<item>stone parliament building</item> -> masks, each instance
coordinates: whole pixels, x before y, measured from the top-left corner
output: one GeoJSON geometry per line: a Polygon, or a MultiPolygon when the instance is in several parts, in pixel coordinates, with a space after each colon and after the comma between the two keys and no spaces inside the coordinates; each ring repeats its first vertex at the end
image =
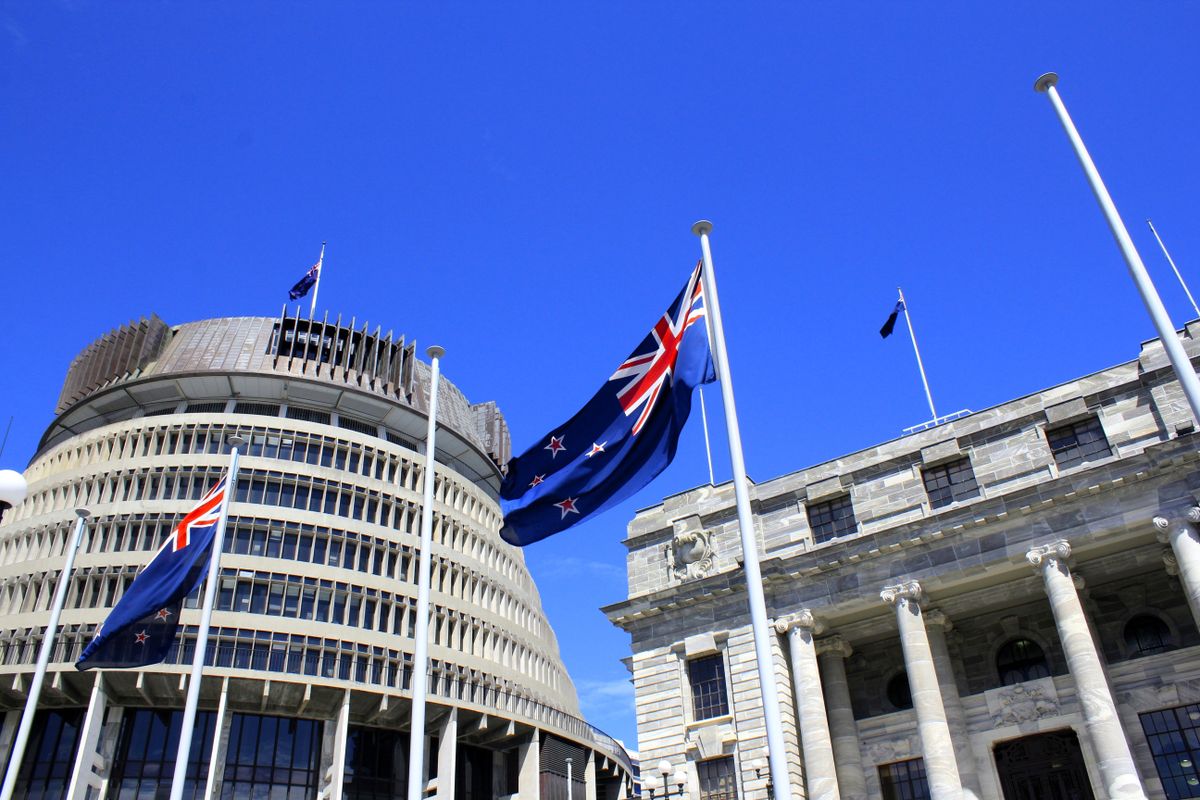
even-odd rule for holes
{"type": "MultiPolygon", "coordinates": [[[[87,347],[71,365],[52,421],[26,473],[30,495],[0,521],[0,761],[7,763],[78,507],[90,512],[15,797],[77,800],[167,798],[199,618],[198,593],[186,602],[176,643],[165,663],[140,669],[76,671],[73,664],[99,625],[176,523],[223,474],[230,435],[247,440],[231,506],[185,798],[286,800],[381,800],[406,796],[413,644],[429,367],[415,358],[413,344],[360,323],[294,316],[214,319],[172,326],[154,317],[116,329],[87,347]]],[[[439,800],[615,800],[626,795],[633,765],[621,745],[581,719],[578,700],[521,552],[500,540],[499,467],[510,455],[506,421],[493,403],[471,403],[444,378],[440,385],[431,592],[429,699],[426,731],[427,797],[439,800]]]]}
{"type": "MultiPolygon", "coordinates": [[[[769,617],[773,618],[775,666],[793,795],[814,800],[1107,800],[1200,797],[1200,435],[1159,341],[1153,340],[1130,362],[751,487],[769,617]]],[[[604,609],[612,622],[630,633],[641,764],[668,762],[682,773],[668,782],[672,796],[681,787],[689,800],[767,800],[773,791],[763,764],[766,740],[731,484],[697,487],[638,513],[628,528],[628,598],[604,609]]],[[[1180,333],[1192,361],[1200,360],[1200,321],[1180,333]]],[[[662,780],[647,766],[642,781],[662,793],[662,780]]]]}

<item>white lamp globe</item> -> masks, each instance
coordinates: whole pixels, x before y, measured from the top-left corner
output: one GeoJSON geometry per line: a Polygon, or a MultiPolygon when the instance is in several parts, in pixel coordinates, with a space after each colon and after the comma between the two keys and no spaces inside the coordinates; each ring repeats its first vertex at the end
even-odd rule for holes
{"type": "Polygon", "coordinates": [[[668,760],[664,759],[657,764],[658,772],[664,776],[664,780],[672,771],[672,765],[668,760]]]}
{"type": "Polygon", "coordinates": [[[27,495],[27,482],[21,474],[14,470],[0,470],[0,502],[11,506],[15,506],[24,500],[27,495]]]}

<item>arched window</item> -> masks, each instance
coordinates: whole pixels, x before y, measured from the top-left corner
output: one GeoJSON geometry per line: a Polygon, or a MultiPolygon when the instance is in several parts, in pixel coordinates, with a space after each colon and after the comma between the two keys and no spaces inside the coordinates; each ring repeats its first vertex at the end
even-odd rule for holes
{"type": "Polygon", "coordinates": [[[1158,617],[1150,614],[1139,614],[1130,619],[1125,625],[1124,635],[1127,651],[1131,657],[1151,655],[1173,649],[1175,645],[1169,629],[1165,622],[1158,617]]]}
{"type": "Polygon", "coordinates": [[[888,701],[895,710],[910,710],[913,706],[911,691],[906,672],[902,670],[890,679],[886,688],[886,696],[888,701]]]}
{"type": "Polygon", "coordinates": [[[1001,684],[1005,686],[1050,676],[1049,664],[1041,647],[1030,639],[1018,638],[1007,643],[997,652],[996,665],[1001,684]]]}

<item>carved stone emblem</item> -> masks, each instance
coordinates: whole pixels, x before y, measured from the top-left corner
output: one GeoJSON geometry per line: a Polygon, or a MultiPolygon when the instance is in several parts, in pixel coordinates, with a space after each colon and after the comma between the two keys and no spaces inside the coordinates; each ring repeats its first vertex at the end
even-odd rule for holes
{"type": "Polygon", "coordinates": [[[986,698],[989,712],[992,718],[993,727],[1001,727],[1017,725],[1059,715],[1060,709],[1056,691],[1051,677],[1004,687],[986,692],[986,698]]]}
{"type": "Polygon", "coordinates": [[[675,522],[673,536],[670,547],[673,573],[677,580],[686,580],[705,576],[711,572],[714,564],[714,553],[711,542],[711,534],[702,528],[698,515],[675,522]]]}

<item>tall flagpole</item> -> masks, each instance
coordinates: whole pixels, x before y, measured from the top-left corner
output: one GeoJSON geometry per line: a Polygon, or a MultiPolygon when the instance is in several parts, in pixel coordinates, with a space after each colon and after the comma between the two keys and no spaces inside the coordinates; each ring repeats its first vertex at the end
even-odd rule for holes
{"type": "Polygon", "coordinates": [[[323,258],[325,250],[326,242],[323,241],[317,266],[317,275],[310,307],[310,318],[314,317],[316,306],[320,283],[323,271],[323,258]]]}
{"type": "Polygon", "coordinates": [[[77,519],[71,541],[66,552],[66,560],[60,573],[49,620],[40,650],[33,679],[30,686],[16,737],[13,744],[3,785],[0,789],[0,800],[11,800],[36,712],[38,702],[58,628],[59,620],[65,601],[72,574],[74,561],[78,550],[89,513],[85,508],[76,509],[77,519]]]}
{"type": "Polygon", "coordinates": [[[237,435],[229,437],[231,452],[227,471],[225,493],[212,543],[201,616],[191,671],[188,681],[188,690],[171,787],[170,800],[182,800],[200,692],[200,687],[213,609],[218,588],[219,566],[230,506],[236,496],[239,455],[239,448],[245,444],[245,440],[237,435]]]}
{"type": "Polygon", "coordinates": [[[706,410],[702,386],[697,387],[699,394],[702,419],[708,470],[711,485],[715,486],[715,482],[712,459],[709,432],[706,410]]]}
{"type": "Polygon", "coordinates": [[[708,235],[712,228],[711,222],[703,220],[692,225],[692,232],[700,238],[704,265],[703,272],[706,312],[710,320],[711,344],[722,393],[742,548],[743,565],[748,595],[767,736],[770,771],[776,800],[791,800],[791,790],[780,720],[780,711],[769,628],[767,618],[758,553],[741,442],[708,235]]]}
{"type": "Polygon", "coordinates": [[[931,421],[936,424],[937,419],[937,415],[932,398],[930,389],[917,343],[914,330],[909,313],[907,303],[905,299],[901,288],[897,286],[901,305],[909,331],[923,385],[932,416],[931,421]]]}
{"type": "Polygon", "coordinates": [[[1198,318],[1200,318],[1200,309],[1187,286],[1180,272],[1167,249],[1161,237],[1158,233],[1150,219],[1145,220],[1158,242],[1163,253],[1174,272],[1190,302],[1198,318]]]}
{"type": "Polygon", "coordinates": [[[420,538],[419,573],[413,668],[412,704],[407,794],[408,800],[422,800],[425,766],[424,750],[428,660],[428,636],[433,512],[435,473],[435,445],[437,402],[440,373],[440,359],[446,351],[438,346],[430,346],[426,352],[431,360],[431,373],[420,538]]]}
{"type": "Polygon", "coordinates": [[[1175,329],[1117,210],[1095,166],[1056,89],[1058,76],[1052,71],[1039,77],[1035,83],[1035,90],[1047,94],[1072,145],[1133,278],[1190,406],[1195,421],[1200,425],[1200,381],[1179,339],[1175,329]]]}

